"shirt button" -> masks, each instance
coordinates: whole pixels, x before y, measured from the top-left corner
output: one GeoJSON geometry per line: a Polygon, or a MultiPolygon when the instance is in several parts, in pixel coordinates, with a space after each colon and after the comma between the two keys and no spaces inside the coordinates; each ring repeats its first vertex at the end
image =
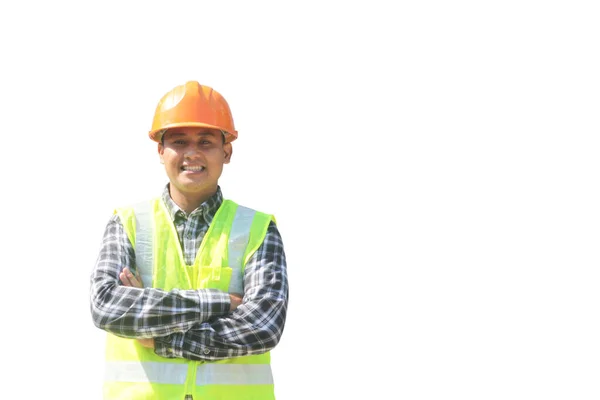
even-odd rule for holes
{"type": "Polygon", "coordinates": [[[209,354],[210,352],[210,350],[208,349],[204,349],[203,352],[205,354],[209,354]]]}

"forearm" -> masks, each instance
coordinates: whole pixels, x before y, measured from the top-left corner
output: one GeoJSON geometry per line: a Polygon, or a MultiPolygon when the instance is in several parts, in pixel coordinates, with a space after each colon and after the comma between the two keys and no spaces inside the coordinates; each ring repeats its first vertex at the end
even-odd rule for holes
{"type": "Polygon", "coordinates": [[[145,338],[168,335],[189,330],[194,325],[228,313],[230,306],[229,294],[212,289],[194,290],[173,290],[168,292],[158,289],[148,288],[140,289],[120,285],[119,274],[125,267],[131,269],[135,262],[135,254],[118,218],[114,217],[107,226],[100,253],[91,277],[90,304],[93,322],[99,328],[123,337],[136,338],[145,338]]]}
{"type": "Polygon", "coordinates": [[[166,357],[175,357],[196,360],[210,361],[263,353],[271,350],[277,345],[282,335],[286,318],[288,298],[288,285],[285,255],[278,235],[271,235],[248,263],[245,273],[245,293],[243,302],[234,312],[207,322],[196,324],[191,330],[155,339],[155,350],[157,354],[166,357]]]}
{"type": "Polygon", "coordinates": [[[94,323],[97,327],[122,337],[135,338],[147,338],[167,335],[178,332],[185,332],[200,321],[205,321],[228,312],[230,303],[228,294],[212,289],[182,291],[175,289],[168,292],[157,289],[147,288],[141,289],[121,286],[114,282],[105,282],[95,286],[91,298],[91,310],[94,323]]]}
{"type": "Polygon", "coordinates": [[[248,318],[240,317],[237,311],[227,317],[221,317],[212,322],[207,322],[200,324],[184,333],[178,333],[155,339],[155,350],[157,354],[166,357],[184,358],[191,360],[211,361],[264,353],[271,350],[278,344],[283,332],[286,310],[283,301],[269,305],[273,312],[269,319],[257,324],[252,317],[248,318]]]}

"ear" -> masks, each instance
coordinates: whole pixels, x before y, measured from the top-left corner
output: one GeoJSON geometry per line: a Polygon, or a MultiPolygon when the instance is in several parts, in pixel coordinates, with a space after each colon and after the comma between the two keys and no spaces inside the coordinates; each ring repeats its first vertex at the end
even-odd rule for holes
{"type": "Polygon", "coordinates": [[[158,143],[158,152],[160,159],[160,163],[163,164],[164,164],[163,153],[164,155],[164,147],[162,143],[158,143]]]}
{"type": "Polygon", "coordinates": [[[231,159],[232,153],[232,145],[231,143],[227,143],[223,145],[224,156],[224,160],[223,163],[225,164],[229,164],[231,159]]]}

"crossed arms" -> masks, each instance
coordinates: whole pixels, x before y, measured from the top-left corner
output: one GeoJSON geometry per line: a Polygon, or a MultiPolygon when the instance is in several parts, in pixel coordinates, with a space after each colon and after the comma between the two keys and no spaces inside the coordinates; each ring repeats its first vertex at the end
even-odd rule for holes
{"type": "Polygon", "coordinates": [[[165,357],[207,361],[264,353],[275,347],[282,336],[287,311],[288,287],[285,255],[280,235],[275,225],[271,223],[263,243],[245,266],[243,297],[213,289],[165,291],[153,288],[143,288],[139,280],[127,275],[134,270],[135,254],[119,219],[115,214],[107,224],[100,253],[91,277],[90,304],[94,324],[99,328],[121,337],[137,339],[145,346],[154,348],[156,354],[165,357]]]}

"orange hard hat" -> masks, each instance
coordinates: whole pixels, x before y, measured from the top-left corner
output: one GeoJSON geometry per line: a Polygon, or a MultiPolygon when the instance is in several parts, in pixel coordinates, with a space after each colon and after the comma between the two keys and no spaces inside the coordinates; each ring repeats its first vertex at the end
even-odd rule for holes
{"type": "Polygon", "coordinates": [[[222,95],[210,87],[202,85],[195,81],[189,81],[183,85],[177,86],[163,96],[157,106],[149,136],[153,141],[160,142],[165,131],[172,128],[185,127],[204,127],[218,130],[222,132],[227,143],[237,139],[238,134],[234,127],[232,115],[228,104],[222,95]]]}

